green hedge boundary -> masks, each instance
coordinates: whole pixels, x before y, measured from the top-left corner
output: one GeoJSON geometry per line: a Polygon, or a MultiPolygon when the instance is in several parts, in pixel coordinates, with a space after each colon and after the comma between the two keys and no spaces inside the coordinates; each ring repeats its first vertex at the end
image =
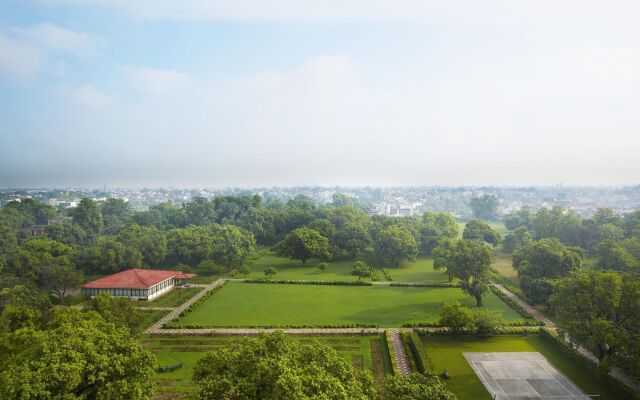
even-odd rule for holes
{"type": "MultiPolygon", "coordinates": [[[[531,327],[544,326],[544,322],[533,319],[525,319],[527,320],[509,321],[504,323],[503,327],[531,327]]],[[[416,323],[404,323],[401,327],[410,328],[446,328],[438,322],[420,322],[416,323]]]]}
{"type": "Polygon", "coordinates": [[[627,395],[629,398],[640,399],[640,394],[636,394],[633,390],[615,378],[608,374],[603,372],[599,367],[597,363],[583,356],[566,341],[556,334],[547,329],[542,329],[540,337],[553,346],[557,350],[569,358],[575,364],[580,368],[590,377],[615,392],[621,392],[627,395]]]}
{"type": "Polygon", "coordinates": [[[422,283],[396,282],[392,282],[386,285],[388,286],[399,287],[419,287],[442,288],[455,288],[460,287],[459,284],[453,283],[444,283],[440,282],[428,283],[422,283]]]}
{"type": "Polygon", "coordinates": [[[416,332],[409,332],[402,335],[407,341],[412,355],[415,362],[416,368],[418,372],[423,373],[433,370],[432,363],[426,351],[422,345],[420,338],[416,332]]]}
{"type": "MultiPolygon", "coordinates": [[[[544,328],[540,326],[521,326],[515,327],[503,326],[497,328],[495,333],[489,336],[514,335],[520,335],[539,334],[544,328]]],[[[442,328],[435,330],[431,330],[417,328],[413,330],[420,336],[468,336],[487,337],[480,335],[473,331],[467,331],[454,334],[453,332],[446,328],[442,328]]]]}
{"type": "Polygon", "coordinates": [[[325,329],[360,328],[364,329],[369,328],[378,328],[378,324],[335,324],[313,325],[256,325],[240,326],[234,325],[218,326],[195,324],[179,324],[172,321],[166,325],[167,328],[176,329],[325,329]]]}
{"type": "Polygon", "coordinates": [[[256,279],[248,279],[241,281],[244,283],[271,284],[286,284],[309,285],[327,285],[350,286],[373,286],[372,282],[342,281],[321,281],[299,280],[270,280],[262,278],[256,279]]]}
{"type": "Polygon", "coordinates": [[[496,287],[490,284],[491,291],[504,302],[516,311],[520,315],[526,319],[535,319],[533,315],[531,314],[519,304],[505,294],[496,287]]]}

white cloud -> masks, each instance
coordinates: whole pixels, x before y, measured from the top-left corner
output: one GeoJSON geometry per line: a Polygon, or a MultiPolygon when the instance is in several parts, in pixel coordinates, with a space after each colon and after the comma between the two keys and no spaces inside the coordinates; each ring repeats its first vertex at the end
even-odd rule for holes
{"type": "Polygon", "coordinates": [[[156,95],[178,88],[189,81],[189,75],[172,70],[145,68],[132,66],[122,67],[121,70],[128,80],[131,86],[140,91],[156,95]]]}
{"type": "Polygon", "coordinates": [[[106,41],[102,38],[93,36],[88,34],[67,29],[48,23],[43,23],[28,28],[20,27],[8,27],[4,29],[0,28],[0,72],[12,78],[28,79],[34,76],[39,72],[46,70],[54,75],[62,73],[68,68],[59,53],[69,53],[77,56],[95,54],[100,45],[106,41]]]}
{"type": "Polygon", "coordinates": [[[35,25],[29,28],[15,28],[13,29],[17,34],[22,36],[50,51],[59,51],[72,53],[77,55],[93,53],[104,39],[95,37],[86,33],[71,30],[59,27],[50,23],[44,23],[35,25]]]}
{"type": "Polygon", "coordinates": [[[136,17],[149,19],[190,20],[246,20],[301,21],[333,20],[348,21],[413,21],[430,25],[479,23],[486,25],[522,24],[527,21],[553,21],[565,23],[567,19],[588,19],[585,23],[599,23],[608,18],[614,19],[622,17],[628,19],[637,17],[637,2],[633,0],[610,0],[604,8],[601,0],[565,0],[560,2],[553,0],[525,0],[514,2],[499,0],[488,0],[480,2],[476,0],[397,0],[392,2],[388,0],[269,0],[135,0],[39,0],[45,4],[54,5],[96,6],[116,9],[136,17]]]}
{"type": "Polygon", "coordinates": [[[43,55],[39,49],[27,43],[15,39],[5,34],[0,29],[0,72],[7,75],[11,78],[27,79],[33,76],[37,71],[43,60],[43,55]]]}
{"type": "Polygon", "coordinates": [[[64,88],[60,89],[62,96],[67,100],[76,106],[83,108],[100,108],[114,104],[114,98],[102,92],[92,85],[90,84],[72,88],[64,88]]]}

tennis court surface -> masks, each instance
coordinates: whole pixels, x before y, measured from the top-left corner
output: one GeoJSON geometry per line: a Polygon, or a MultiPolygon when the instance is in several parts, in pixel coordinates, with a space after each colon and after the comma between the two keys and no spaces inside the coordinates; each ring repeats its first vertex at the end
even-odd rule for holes
{"type": "Polygon", "coordinates": [[[561,400],[590,399],[580,389],[548,362],[546,358],[537,352],[492,352],[490,353],[464,353],[465,357],[491,395],[496,400],[537,400],[546,399],[561,400]]]}

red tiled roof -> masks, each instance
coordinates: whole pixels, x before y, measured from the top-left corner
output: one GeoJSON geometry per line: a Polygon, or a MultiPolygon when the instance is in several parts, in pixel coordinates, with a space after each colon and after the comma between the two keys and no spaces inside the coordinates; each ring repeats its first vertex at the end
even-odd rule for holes
{"type": "Polygon", "coordinates": [[[135,268],[116,273],[87,283],[82,286],[85,288],[116,288],[139,289],[144,289],[149,288],[163,281],[173,277],[181,277],[181,275],[194,275],[192,274],[183,274],[179,271],[140,269],[135,268]]]}

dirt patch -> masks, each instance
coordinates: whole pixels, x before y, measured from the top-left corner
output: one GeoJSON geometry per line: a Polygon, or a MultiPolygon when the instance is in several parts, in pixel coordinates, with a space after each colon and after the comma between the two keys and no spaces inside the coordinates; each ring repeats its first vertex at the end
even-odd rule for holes
{"type": "Polygon", "coordinates": [[[351,359],[352,365],[355,369],[359,371],[363,371],[364,367],[364,360],[362,355],[352,355],[351,359]]]}
{"type": "Polygon", "coordinates": [[[374,378],[376,387],[381,387],[384,381],[386,375],[384,368],[384,357],[381,342],[379,338],[375,338],[370,340],[371,355],[372,359],[373,373],[374,378]]]}

